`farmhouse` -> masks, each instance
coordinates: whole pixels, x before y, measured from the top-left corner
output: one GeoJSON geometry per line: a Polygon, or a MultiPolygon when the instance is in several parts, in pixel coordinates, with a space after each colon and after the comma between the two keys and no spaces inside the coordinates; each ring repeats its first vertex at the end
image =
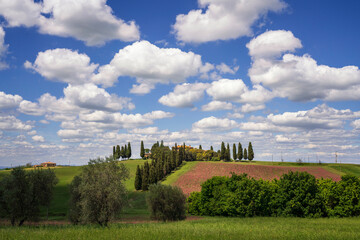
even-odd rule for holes
{"type": "Polygon", "coordinates": [[[55,167],[56,165],[56,163],[52,162],[45,162],[40,164],[42,165],[40,166],[45,167],[55,167]]]}
{"type": "MultiPolygon", "coordinates": [[[[188,149],[189,150],[194,148],[192,147],[189,145],[189,146],[185,145],[185,149],[188,149]]],[[[179,150],[177,149],[183,148],[183,145],[177,145],[177,148],[175,148],[175,145],[174,147],[175,149],[179,150]]]]}

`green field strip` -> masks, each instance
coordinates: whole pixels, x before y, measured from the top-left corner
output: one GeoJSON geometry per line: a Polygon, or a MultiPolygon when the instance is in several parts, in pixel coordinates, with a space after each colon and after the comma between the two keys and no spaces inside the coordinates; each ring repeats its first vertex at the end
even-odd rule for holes
{"type": "Polygon", "coordinates": [[[193,161],[191,162],[185,162],[180,168],[176,170],[172,173],[166,177],[166,178],[162,183],[167,185],[171,185],[177,181],[179,177],[186,173],[187,172],[193,169],[199,162],[200,161],[193,161]]]}

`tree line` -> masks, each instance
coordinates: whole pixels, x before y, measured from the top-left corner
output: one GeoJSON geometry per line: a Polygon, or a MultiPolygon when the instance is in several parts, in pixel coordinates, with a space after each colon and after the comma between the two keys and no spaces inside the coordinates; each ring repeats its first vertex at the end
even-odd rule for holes
{"type": "Polygon", "coordinates": [[[169,146],[164,146],[163,141],[153,144],[151,150],[151,163],[145,162],[143,166],[137,166],[135,178],[135,190],[148,190],[150,184],[154,184],[163,179],[174,170],[181,165],[186,158],[185,143],[181,146],[176,145],[170,150],[169,146]]]}
{"type": "Polygon", "coordinates": [[[213,177],[202,184],[201,192],[193,192],[188,199],[188,210],[190,214],[196,215],[249,217],[258,216],[312,217],[343,217],[360,216],[360,179],[354,176],[344,175],[338,183],[329,179],[318,179],[306,172],[290,172],[281,176],[279,180],[275,179],[271,181],[259,180],[249,177],[245,174],[239,175],[234,174],[230,177],[213,177]]]}
{"type": "MultiPolygon", "coordinates": [[[[185,143],[183,144],[184,148],[183,156],[183,160],[188,161],[233,161],[238,161],[247,160],[252,161],[254,158],[254,153],[251,141],[249,142],[248,147],[243,149],[240,141],[238,144],[238,148],[236,148],[236,144],[234,142],[232,149],[232,159],[231,157],[230,146],[228,142],[226,148],[224,144],[226,143],[222,142],[220,148],[221,149],[215,152],[212,145],[209,150],[204,150],[200,144],[198,148],[193,148],[185,145],[185,143]]],[[[143,141],[141,141],[140,152],[140,156],[145,160],[145,152],[149,152],[149,149],[145,149],[143,141]]],[[[157,154],[151,151],[151,159],[157,154]]],[[[158,145],[163,147],[163,141],[158,145]]],[[[177,146],[175,143],[175,149],[177,146]]]]}
{"type": "Polygon", "coordinates": [[[125,145],[120,147],[119,145],[115,146],[113,146],[113,157],[115,160],[124,159],[130,159],[131,155],[132,155],[131,144],[129,141],[127,145],[126,143],[125,145]]]}
{"type": "Polygon", "coordinates": [[[48,209],[53,196],[53,190],[58,181],[54,171],[50,169],[37,169],[28,171],[21,167],[14,167],[10,174],[3,177],[0,182],[0,216],[3,218],[9,219],[12,225],[16,225],[21,226],[27,220],[37,221],[40,217],[40,206],[46,207],[48,216],[48,209]]]}

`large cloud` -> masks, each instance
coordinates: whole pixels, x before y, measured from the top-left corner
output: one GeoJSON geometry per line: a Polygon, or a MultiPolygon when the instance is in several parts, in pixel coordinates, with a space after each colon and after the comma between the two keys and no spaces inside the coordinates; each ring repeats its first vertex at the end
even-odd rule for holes
{"type": "Polygon", "coordinates": [[[298,48],[302,47],[301,41],[297,38],[295,38],[292,32],[283,30],[278,30],[276,31],[268,31],[251,40],[246,46],[249,50],[249,55],[254,58],[261,57],[259,58],[270,57],[275,57],[279,56],[282,52],[294,52],[298,48]]]}
{"type": "Polygon", "coordinates": [[[130,98],[120,97],[114,94],[110,94],[105,90],[91,83],[81,85],[68,85],[64,90],[64,98],[57,98],[47,93],[42,95],[39,99],[37,103],[24,100],[20,103],[19,110],[21,112],[30,115],[42,115],[46,113],[49,120],[60,121],[74,119],[77,115],[83,111],[96,110],[115,112],[124,109],[134,109],[135,107],[130,98]]]}
{"type": "Polygon", "coordinates": [[[0,109],[7,109],[14,108],[18,107],[21,101],[22,101],[22,97],[18,95],[14,95],[3,93],[5,92],[0,91],[0,109]]]}
{"type": "Polygon", "coordinates": [[[360,69],[356,66],[347,66],[340,68],[336,68],[318,64],[315,60],[308,55],[298,56],[288,53],[282,56],[279,60],[273,56],[281,56],[282,52],[293,51],[301,46],[300,40],[294,37],[291,32],[280,31],[270,31],[263,34],[252,40],[247,44],[250,54],[253,59],[252,67],[249,71],[249,75],[253,84],[260,84],[271,89],[276,96],[287,98],[294,101],[310,101],[320,99],[331,101],[346,100],[360,100],[360,69]]]}
{"type": "Polygon", "coordinates": [[[223,131],[227,131],[232,129],[238,126],[238,124],[236,121],[225,118],[218,118],[211,116],[212,117],[204,118],[202,119],[194,123],[193,122],[192,129],[194,132],[206,132],[223,131]]]}
{"type": "Polygon", "coordinates": [[[184,52],[176,48],[160,48],[147,41],[140,41],[121,49],[114,57],[110,63],[99,68],[99,73],[93,77],[94,82],[106,86],[112,86],[120,76],[130,76],[135,78],[140,85],[136,85],[132,86],[136,89],[133,93],[140,93],[144,94],[150,92],[156,83],[170,83],[168,82],[179,83],[184,82],[188,77],[197,75],[202,72],[203,68],[207,65],[202,65],[201,56],[193,53],[194,52],[184,52]]]}
{"type": "Polygon", "coordinates": [[[85,54],[80,54],[76,51],[73,51],[69,49],[65,49],[57,48],[59,49],[47,50],[44,52],[39,52],[35,61],[32,65],[29,61],[25,62],[25,67],[33,69],[44,77],[50,80],[58,81],[67,83],[78,84],[89,82],[92,75],[98,65],[96,64],[90,63],[90,58],[85,54]]]}
{"type": "Polygon", "coordinates": [[[32,126],[26,123],[24,123],[15,117],[13,116],[0,116],[0,130],[11,131],[28,131],[32,129],[32,126]]]}
{"type": "Polygon", "coordinates": [[[101,45],[107,41],[116,39],[124,41],[133,41],[138,40],[140,35],[139,30],[134,21],[127,22],[114,16],[112,10],[106,3],[106,0],[94,0],[90,1],[84,0],[79,0],[75,1],[69,0],[45,0],[41,3],[36,3],[31,0],[0,0],[0,13],[7,21],[9,27],[25,26],[30,27],[34,26],[38,27],[41,33],[65,37],[72,37],[85,42],[88,46],[101,45]]]}
{"type": "Polygon", "coordinates": [[[193,83],[195,84],[184,83],[184,84],[176,86],[173,92],[170,92],[169,94],[162,96],[159,100],[160,103],[167,106],[174,107],[194,107],[193,103],[202,99],[204,95],[204,90],[209,87],[209,84],[203,83],[193,83]]]}
{"type": "Polygon", "coordinates": [[[32,0],[0,0],[0,14],[5,18],[7,22],[9,27],[15,27],[22,26],[31,27],[39,24],[40,15],[42,7],[40,3],[36,3],[32,0]]]}
{"type": "Polygon", "coordinates": [[[280,0],[198,0],[199,5],[202,9],[195,10],[191,10],[188,14],[181,14],[176,17],[176,22],[173,26],[174,32],[178,41],[199,43],[218,40],[235,39],[242,36],[248,36],[252,34],[251,26],[260,18],[270,11],[278,12],[285,8],[286,4],[280,0]],[[204,13],[202,8],[207,10],[204,13]]]}

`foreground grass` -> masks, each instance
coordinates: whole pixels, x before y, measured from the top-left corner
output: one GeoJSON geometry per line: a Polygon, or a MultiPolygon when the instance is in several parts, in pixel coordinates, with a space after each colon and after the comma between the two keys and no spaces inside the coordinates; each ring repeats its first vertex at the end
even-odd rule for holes
{"type": "Polygon", "coordinates": [[[21,227],[0,227],[0,239],[96,239],[198,239],[360,239],[360,218],[345,218],[341,219],[337,218],[308,219],[296,218],[264,218],[260,217],[252,218],[235,218],[209,217],[200,220],[165,223],[125,224],[113,224],[108,228],[101,228],[97,226],[73,226],[69,225],[63,226],[21,227]]]}

